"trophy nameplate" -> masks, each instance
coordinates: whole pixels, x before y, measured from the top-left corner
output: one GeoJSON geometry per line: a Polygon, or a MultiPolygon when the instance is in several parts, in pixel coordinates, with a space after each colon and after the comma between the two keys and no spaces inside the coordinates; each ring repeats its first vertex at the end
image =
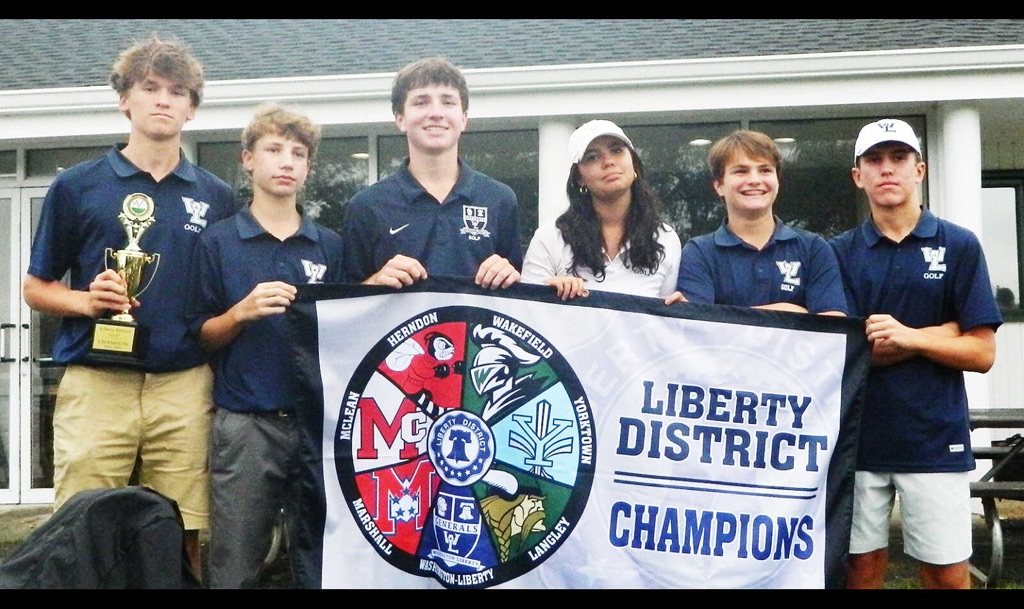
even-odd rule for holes
{"type": "MultiPolygon", "coordinates": [[[[122,249],[115,251],[111,248],[105,249],[104,264],[109,269],[108,260],[113,260],[113,269],[124,279],[129,300],[134,300],[145,291],[152,282],[159,264],[160,254],[148,254],[142,251],[139,243],[143,234],[155,221],[155,202],[147,194],[133,193],[124,198],[121,212],[118,216],[128,236],[128,244],[122,249]]],[[[148,340],[147,329],[140,326],[128,310],[95,321],[93,333],[91,359],[103,362],[127,365],[137,365],[141,363],[148,340]]]]}

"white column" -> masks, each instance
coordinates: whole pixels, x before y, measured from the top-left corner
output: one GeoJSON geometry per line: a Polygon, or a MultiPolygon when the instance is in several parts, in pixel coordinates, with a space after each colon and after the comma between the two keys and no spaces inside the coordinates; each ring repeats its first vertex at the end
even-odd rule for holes
{"type": "Polygon", "coordinates": [[[929,171],[938,172],[930,183],[938,185],[939,191],[930,196],[933,211],[939,216],[971,230],[985,243],[982,235],[981,140],[979,111],[974,107],[957,104],[941,104],[938,111],[939,158],[928,164],[929,171]]]}
{"type": "Polygon", "coordinates": [[[568,200],[565,193],[565,184],[568,177],[569,160],[567,150],[569,138],[577,125],[565,119],[543,120],[539,126],[539,172],[538,221],[541,226],[554,221],[568,206],[568,200]]]}
{"type": "MultiPolygon", "coordinates": [[[[976,108],[958,104],[941,104],[938,113],[939,154],[929,165],[929,171],[936,172],[930,184],[938,186],[931,197],[932,210],[941,217],[971,230],[984,242],[982,231],[981,143],[979,114],[976,108]]],[[[991,407],[988,380],[982,373],[964,372],[965,381],[970,408],[991,407]]],[[[987,445],[995,437],[991,429],[979,429],[971,433],[972,444],[987,445]]],[[[972,500],[972,510],[981,514],[980,500],[972,500]]],[[[978,477],[986,470],[984,466],[974,472],[974,478],[978,477]]]]}
{"type": "MultiPolygon", "coordinates": [[[[976,234],[984,246],[985,240],[982,228],[982,187],[981,183],[982,159],[980,116],[977,108],[966,104],[941,104],[938,113],[942,155],[938,182],[941,190],[937,198],[941,205],[941,217],[967,228],[976,234]]],[[[989,407],[991,398],[987,379],[983,374],[967,372],[965,376],[970,405],[974,407],[989,407]]]]}

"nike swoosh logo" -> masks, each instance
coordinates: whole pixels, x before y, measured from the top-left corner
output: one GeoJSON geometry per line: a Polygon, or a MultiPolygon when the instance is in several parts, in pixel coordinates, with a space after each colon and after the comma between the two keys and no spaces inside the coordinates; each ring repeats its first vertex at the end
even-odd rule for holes
{"type": "Polygon", "coordinates": [[[396,234],[404,229],[410,225],[406,224],[402,226],[397,228],[390,228],[389,231],[391,235],[395,235],[396,234]]]}

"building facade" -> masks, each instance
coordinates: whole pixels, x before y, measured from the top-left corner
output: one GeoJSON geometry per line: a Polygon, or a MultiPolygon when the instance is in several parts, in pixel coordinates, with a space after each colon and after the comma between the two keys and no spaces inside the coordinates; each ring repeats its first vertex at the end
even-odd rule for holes
{"type": "Polygon", "coordinates": [[[716,227],[722,214],[703,160],[707,143],[736,128],[760,129],[778,140],[785,154],[778,210],[783,219],[829,236],[862,220],[866,207],[850,178],[853,143],[862,124],[885,116],[908,119],[922,136],[928,170],[924,197],[934,212],[979,234],[1008,320],[996,335],[999,348],[995,369],[986,375],[968,374],[972,406],[1013,406],[1024,390],[1024,335],[1020,305],[1024,253],[1021,220],[1024,207],[1024,21],[997,20],[10,20],[2,22],[12,42],[0,50],[0,224],[9,245],[0,247],[0,364],[0,503],[44,503],[52,500],[51,426],[53,393],[62,370],[47,359],[54,322],[27,309],[20,292],[36,217],[48,186],[58,171],[124,140],[129,127],[106,80],[117,51],[152,33],[188,42],[207,69],[204,100],[184,134],[185,155],[237,185],[240,195],[247,188],[238,169],[239,136],[259,102],[276,101],[304,111],[324,127],[324,143],[303,204],[326,225],[337,226],[349,196],[393,170],[404,157],[404,137],[396,130],[390,108],[390,88],[396,69],[420,57],[443,54],[464,70],[470,87],[469,126],[461,150],[469,164],[513,186],[521,203],[524,239],[566,207],[567,138],[580,123],[596,117],[620,123],[636,145],[678,231],[684,238],[716,227]]]}

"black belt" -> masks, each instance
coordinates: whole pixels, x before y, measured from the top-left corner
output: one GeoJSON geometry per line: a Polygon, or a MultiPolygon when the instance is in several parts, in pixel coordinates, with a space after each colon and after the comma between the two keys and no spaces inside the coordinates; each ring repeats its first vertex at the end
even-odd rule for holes
{"type": "Polygon", "coordinates": [[[273,410],[251,411],[233,411],[229,409],[225,409],[230,412],[241,415],[266,417],[271,418],[290,418],[295,415],[294,411],[281,409],[273,410]]]}
{"type": "Polygon", "coordinates": [[[253,415],[266,417],[279,418],[289,418],[295,415],[293,411],[277,409],[279,410],[273,410],[261,411],[249,413],[253,415]]]}

